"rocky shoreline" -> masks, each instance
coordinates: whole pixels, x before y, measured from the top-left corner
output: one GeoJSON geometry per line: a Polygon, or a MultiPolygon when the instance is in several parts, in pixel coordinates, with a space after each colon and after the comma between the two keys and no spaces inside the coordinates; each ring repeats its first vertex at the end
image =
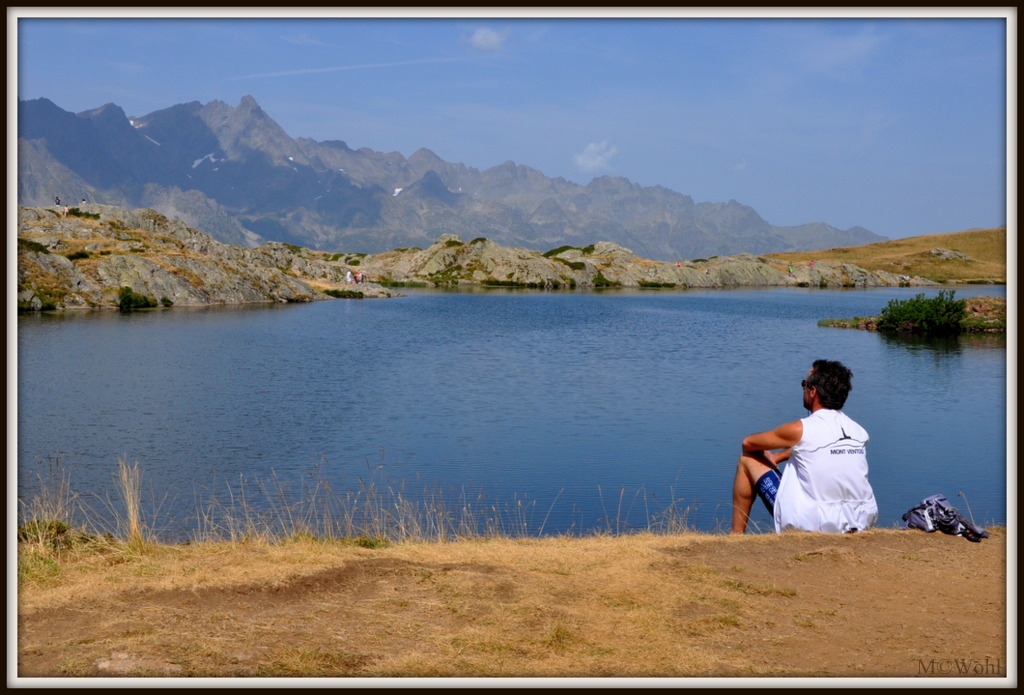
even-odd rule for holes
{"type": "Polygon", "coordinates": [[[751,254],[665,262],[647,260],[616,244],[602,241],[585,247],[565,246],[545,252],[503,246],[482,237],[465,242],[456,235],[443,234],[430,247],[399,249],[379,254],[329,253],[272,241],[255,249],[231,246],[149,209],[131,210],[109,206],[87,205],[66,215],[55,207],[18,208],[18,310],[118,308],[118,293],[124,286],[165,306],[195,306],[273,302],[306,302],[341,298],[381,298],[401,296],[395,288],[480,286],[555,289],[593,289],[626,288],[675,289],[737,287],[812,287],[823,288],[936,285],[927,279],[867,270],[848,263],[811,262],[790,269],[778,261],[751,254]]]}

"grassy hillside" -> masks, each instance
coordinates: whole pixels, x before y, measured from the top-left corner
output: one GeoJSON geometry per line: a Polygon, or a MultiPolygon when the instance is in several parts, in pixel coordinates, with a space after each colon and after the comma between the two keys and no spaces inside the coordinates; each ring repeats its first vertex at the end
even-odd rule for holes
{"type": "Polygon", "coordinates": [[[836,263],[850,263],[866,269],[922,277],[939,282],[964,283],[1006,283],[1007,236],[1005,227],[912,237],[860,246],[833,248],[818,251],[765,254],[775,267],[785,270],[786,265],[806,264],[811,261],[822,261],[836,263]],[[966,259],[937,251],[952,251],[965,255],[966,259]]]}

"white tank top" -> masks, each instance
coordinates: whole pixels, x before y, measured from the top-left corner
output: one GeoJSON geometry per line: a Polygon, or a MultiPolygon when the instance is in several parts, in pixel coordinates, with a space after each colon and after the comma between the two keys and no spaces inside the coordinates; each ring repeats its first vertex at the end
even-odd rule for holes
{"type": "Polygon", "coordinates": [[[803,432],[801,440],[795,445],[783,471],[774,509],[776,532],[789,529],[841,533],[868,529],[877,520],[878,510],[873,491],[867,479],[868,471],[866,448],[869,438],[865,430],[841,411],[820,409],[802,420],[803,432]]]}

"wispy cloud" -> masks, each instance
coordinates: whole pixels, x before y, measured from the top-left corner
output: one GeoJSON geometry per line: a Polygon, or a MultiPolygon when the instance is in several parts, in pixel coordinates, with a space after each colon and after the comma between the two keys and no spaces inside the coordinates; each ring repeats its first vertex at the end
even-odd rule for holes
{"type": "Polygon", "coordinates": [[[502,50],[507,36],[506,32],[498,32],[485,26],[476,30],[472,35],[470,39],[470,43],[475,49],[483,51],[498,51],[502,50]]]}
{"type": "Polygon", "coordinates": [[[596,143],[591,143],[586,146],[582,152],[575,157],[575,161],[578,167],[587,172],[595,172],[609,167],[612,158],[618,153],[618,149],[614,145],[610,145],[607,141],[603,141],[596,143]]]}
{"type": "Polygon", "coordinates": [[[823,74],[833,78],[845,80],[852,75],[859,75],[865,66],[877,55],[879,50],[885,43],[885,39],[871,25],[860,29],[857,33],[849,35],[816,36],[798,52],[799,60],[808,72],[823,74]]]}
{"type": "Polygon", "coordinates": [[[122,74],[129,75],[139,75],[145,73],[147,69],[143,64],[136,62],[114,61],[108,61],[107,64],[110,68],[122,74]]]}
{"type": "Polygon", "coordinates": [[[382,63],[362,64],[291,70],[262,73],[232,77],[227,79],[236,80],[257,79],[338,72],[371,69],[378,69],[396,67],[403,67],[436,63],[459,62],[462,58],[430,58],[413,60],[382,63]]]}
{"type": "Polygon", "coordinates": [[[335,47],[331,44],[323,41],[304,32],[300,33],[295,33],[283,36],[282,38],[285,42],[296,45],[302,46],[335,47]]]}

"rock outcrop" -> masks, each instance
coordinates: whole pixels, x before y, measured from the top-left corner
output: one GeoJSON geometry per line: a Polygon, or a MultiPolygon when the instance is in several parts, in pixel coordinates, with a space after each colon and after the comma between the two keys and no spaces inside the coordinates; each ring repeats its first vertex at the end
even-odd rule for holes
{"type": "Polygon", "coordinates": [[[392,291],[373,283],[349,284],[347,273],[359,270],[346,264],[308,258],[306,249],[274,242],[255,249],[225,245],[177,220],[171,220],[151,210],[130,210],[93,204],[66,216],[56,208],[20,208],[18,223],[18,307],[22,309],[117,308],[122,287],[168,306],[191,306],[269,302],[305,302],[331,298],[329,292],[350,297],[392,297],[392,291]]]}
{"type": "Polygon", "coordinates": [[[935,284],[920,277],[899,276],[881,271],[870,271],[851,264],[822,262],[793,269],[793,274],[780,262],[750,254],[671,262],[658,262],[639,258],[630,250],[611,242],[601,242],[582,248],[566,246],[543,253],[523,249],[504,247],[482,237],[465,243],[455,234],[443,234],[427,249],[400,249],[363,258],[360,265],[370,278],[385,284],[404,283],[423,283],[434,286],[479,285],[549,288],[593,288],[616,287],[671,288],[679,289],[748,286],[795,286],[828,288],[892,286],[924,286],[935,284]]]}
{"type": "Polygon", "coordinates": [[[655,288],[678,289],[750,286],[767,287],[799,286],[820,288],[933,285],[925,279],[867,270],[850,264],[818,262],[790,270],[782,262],[750,254],[668,262],[646,260],[616,243],[600,242],[584,247],[565,246],[545,252],[502,246],[483,237],[466,242],[453,233],[441,234],[429,248],[405,248],[374,255],[329,253],[277,242],[250,248],[229,245],[149,209],[129,210],[110,206],[90,205],[67,214],[53,207],[20,208],[18,227],[18,302],[21,309],[116,307],[122,287],[168,306],[314,301],[332,297],[393,297],[390,287],[479,285],[555,289],[580,288],[655,288]],[[365,281],[354,285],[351,279],[361,273],[365,281]]]}

